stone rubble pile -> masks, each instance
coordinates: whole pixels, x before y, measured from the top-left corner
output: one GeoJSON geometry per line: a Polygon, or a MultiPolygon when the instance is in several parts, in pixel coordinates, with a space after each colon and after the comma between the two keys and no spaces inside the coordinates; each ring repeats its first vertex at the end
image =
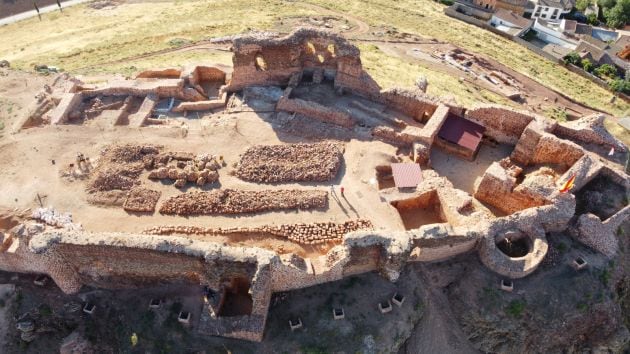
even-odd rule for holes
{"type": "Polygon", "coordinates": [[[270,183],[275,182],[322,181],[330,181],[337,175],[343,158],[343,146],[335,143],[319,143],[313,144],[269,145],[259,145],[249,148],[242,157],[236,171],[237,176],[246,181],[270,183]]]}
{"type": "Polygon", "coordinates": [[[328,242],[341,242],[344,235],[352,231],[373,229],[373,225],[369,220],[361,219],[347,221],[343,223],[325,222],[327,223],[313,223],[309,224],[303,223],[296,224],[268,225],[257,227],[212,228],[208,228],[195,226],[162,226],[150,228],[144,231],[145,234],[162,235],[178,234],[215,235],[220,235],[240,233],[254,233],[267,234],[287,238],[292,241],[303,244],[320,244],[328,242]]]}
{"type": "Polygon", "coordinates": [[[153,163],[153,158],[160,152],[160,147],[151,145],[126,145],[109,147],[102,152],[101,163],[95,168],[92,179],[88,183],[87,189],[89,193],[102,192],[116,190],[129,190],[141,183],[137,180],[145,168],[150,168],[153,163]]]}
{"type": "Polygon", "coordinates": [[[264,212],[266,211],[299,209],[303,210],[319,208],[326,208],[328,204],[328,194],[324,191],[282,190],[247,191],[241,190],[223,189],[209,192],[194,192],[181,194],[170,198],[163,203],[159,211],[163,214],[190,215],[230,214],[264,212]]]}
{"type": "Polygon", "coordinates": [[[175,181],[174,185],[178,188],[182,188],[188,183],[195,183],[200,186],[217,182],[219,178],[218,170],[222,167],[222,163],[218,161],[216,156],[205,154],[194,156],[181,153],[164,153],[156,157],[153,162],[152,167],[156,168],[147,176],[151,179],[165,180],[166,179],[175,181]]]}
{"type": "Polygon", "coordinates": [[[120,166],[118,167],[105,167],[96,172],[94,176],[88,184],[87,191],[92,193],[97,192],[102,192],[116,190],[129,190],[140,183],[137,179],[142,171],[142,165],[138,171],[137,166],[131,166],[128,168],[125,166],[120,166]]]}
{"type": "Polygon", "coordinates": [[[32,218],[41,221],[46,224],[51,226],[63,228],[71,230],[81,230],[82,226],[79,224],[74,224],[72,221],[72,214],[68,213],[61,213],[57,211],[51,207],[46,208],[39,208],[35,210],[32,214],[32,218]]]}
{"type": "Polygon", "coordinates": [[[154,212],[158,201],[161,195],[161,192],[143,188],[133,188],[128,194],[127,198],[124,202],[123,207],[126,211],[139,212],[154,212]]]}

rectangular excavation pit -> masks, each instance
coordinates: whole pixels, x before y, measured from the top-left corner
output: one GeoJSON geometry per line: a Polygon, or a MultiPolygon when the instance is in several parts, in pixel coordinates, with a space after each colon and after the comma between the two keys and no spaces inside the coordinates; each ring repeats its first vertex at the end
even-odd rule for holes
{"type": "Polygon", "coordinates": [[[432,148],[430,156],[431,166],[440,176],[444,176],[453,184],[455,188],[462,190],[472,195],[474,194],[474,188],[475,180],[483,175],[493,162],[499,161],[510,156],[515,146],[504,144],[489,144],[483,143],[480,147],[475,159],[472,161],[465,160],[452,155],[443,150],[432,148]]]}
{"type": "Polygon", "coordinates": [[[395,201],[391,203],[398,211],[405,229],[408,230],[416,229],[424,225],[438,223],[442,223],[447,221],[443,216],[439,199],[436,192],[435,191],[408,199],[395,201]]]}
{"type": "Polygon", "coordinates": [[[403,305],[405,298],[404,296],[398,293],[396,293],[392,298],[392,302],[398,306],[400,307],[403,305]]]}
{"type": "Polygon", "coordinates": [[[219,304],[218,315],[224,317],[231,317],[247,315],[251,315],[253,306],[253,300],[251,294],[249,293],[250,289],[250,282],[244,278],[237,277],[232,279],[228,285],[224,287],[219,304]]]}
{"type": "Polygon", "coordinates": [[[612,216],[628,204],[628,195],[624,187],[608,177],[600,174],[587,184],[581,189],[575,193],[576,197],[576,214],[592,213],[597,216],[603,221],[612,216]]]}
{"type": "Polygon", "coordinates": [[[501,289],[507,292],[512,292],[514,287],[513,281],[504,279],[501,282],[501,289]]]}
{"type": "Polygon", "coordinates": [[[162,303],[163,302],[159,299],[151,299],[149,306],[150,309],[159,309],[161,307],[162,303]]]}
{"type": "Polygon", "coordinates": [[[84,307],[83,308],[83,312],[87,314],[92,315],[94,312],[96,307],[94,304],[90,303],[86,303],[84,307]]]}
{"type": "Polygon", "coordinates": [[[576,270],[581,270],[587,267],[588,263],[582,256],[578,256],[573,260],[572,265],[576,270]]]}
{"type": "Polygon", "coordinates": [[[179,312],[178,321],[179,322],[186,325],[190,323],[190,320],[191,316],[190,312],[184,311],[179,312]]]}
{"type": "Polygon", "coordinates": [[[375,167],[377,184],[379,190],[396,187],[393,176],[392,169],[391,165],[381,165],[375,167]]]}
{"type": "Polygon", "coordinates": [[[289,320],[289,324],[291,331],[294,331],[298,329],[302,328],[303,325],[301,319],[299,318],[297,319],[291,319],[289,320]]]}
{"type": "Polygon", "coordinates": [[[343,319],[345,318],[345,314],[343,308],[334,308],[333,311],[333,316],[334,320],[338,320],[343,319]]]}
{"type": "Polygon", "coordinates": [[[390,301],[388,300],[380,302],[378,304],[379,311],[383,314],[387,313],[392,311],[392,306],[390,301]]]}

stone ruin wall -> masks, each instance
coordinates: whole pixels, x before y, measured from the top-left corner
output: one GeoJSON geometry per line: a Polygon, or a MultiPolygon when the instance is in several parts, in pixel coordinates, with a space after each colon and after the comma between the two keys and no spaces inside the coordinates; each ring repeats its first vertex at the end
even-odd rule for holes
{"type": "Polygon", "coordinates": [[[204,81],[217,82],[224,84],[226,81],[226,72],[217,68],[209,66],[196,66],[188,75],[187,77],[191,85],[198,85],[204,81]]]}
{"type": "Polygon", "coordinates": [[[405,114],[411,117],[415,120],[422,123],[426,122],[434,113],[441,102],[435,98],[429,96],[418,90],[411,90],[399,88],[394,88],[381,91],[380,94],[381,101],[385,102],[388,106],[405,114]]]}
{"type": "Polygon", "coordinates": [[[472,251],[477,246],[479,237],[465,228],[453,228],[449,223],[423,225],[419,229],[411,230],[407,232],[411,240],[410,245],[411,251],[409,257],[409,261],[427,262],[445,260],[460,254],[472,251]]]}
{"type": "Polygon", "coordinates": [[[282,86],[288,85],[293,75],[298,74],[306,68],[321,68],[335,73],[335,87],[339,89],[347,89],[367,97],[376,97],[381,87],[363,71],[360,59],[359,50],[344,39],[331,32],[317,30],[306,28],[301,28],[286,36],[279,38],[263,35],[249,35],[238,37],[233,40],[233,65],[234,69],[230,83],[224,89],[229,92],[239,91],[248,86],[265,86],[269,85],[282,86]]]}
{"type": "Polygon", "coordinates": [[[281,97],[276,106],[276,110],[283,111],[305,115],[313,119],[317,119],[323,122],[350,128],[354,126],[355,122],[348,113],[325,106],[315,102],[295,98],[291,99],[285,95],[281,97]]]}
{"type": "Polygon", "coordinates": [[[498,142],[512,145],[516,145],[525,129],[533,120],[537,120],[542,121],[547,119],[545,118],[536,116],[532,113],[513,109],[504,106],[496,105],[481,105],[466,112],[466,118],[479,124],[486,128],[484,134],[492,138],[498,142]]]}

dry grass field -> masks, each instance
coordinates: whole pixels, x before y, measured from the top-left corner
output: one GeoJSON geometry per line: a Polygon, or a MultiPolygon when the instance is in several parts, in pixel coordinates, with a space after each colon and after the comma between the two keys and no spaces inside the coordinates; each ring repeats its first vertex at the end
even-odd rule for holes
{"type": "Polygon", "coordinates": [[[394,26],[400,31],[434,38],[457,45],[470,51],[488,56],[513,69],[528,76],[545,85],[565,94],[577,101],[618,116],[630,113],[630,104],[619,100],[614,104],[610,104],[612,94],[588,80],[577,75],[548,60],[544,59],[521,46],[490,32],[447,16],[443,12],[444,6],[430,0],[350,0],[346,1],[322,0],[312,0],[322,6],[359,17],[373,26],[394,26]]]}

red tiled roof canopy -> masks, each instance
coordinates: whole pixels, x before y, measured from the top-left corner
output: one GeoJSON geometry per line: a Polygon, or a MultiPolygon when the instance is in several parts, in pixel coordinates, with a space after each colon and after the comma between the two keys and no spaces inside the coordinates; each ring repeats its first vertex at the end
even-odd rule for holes
{"type": "Polygon", "coordinates": [[[415,163],[395,163],[391,165],[395,186],[399,188],[416,187],[422,180],[422,175],[421,170],[419,164],[415,163]]]}
{"type": "Polygon", "coordinates": [[[469,149],[469,150],[476,151],[482,139],[485,127],[464,118],[451,114],[449,114],[438,134],[439,137],[447,141],[469,149]]]}

